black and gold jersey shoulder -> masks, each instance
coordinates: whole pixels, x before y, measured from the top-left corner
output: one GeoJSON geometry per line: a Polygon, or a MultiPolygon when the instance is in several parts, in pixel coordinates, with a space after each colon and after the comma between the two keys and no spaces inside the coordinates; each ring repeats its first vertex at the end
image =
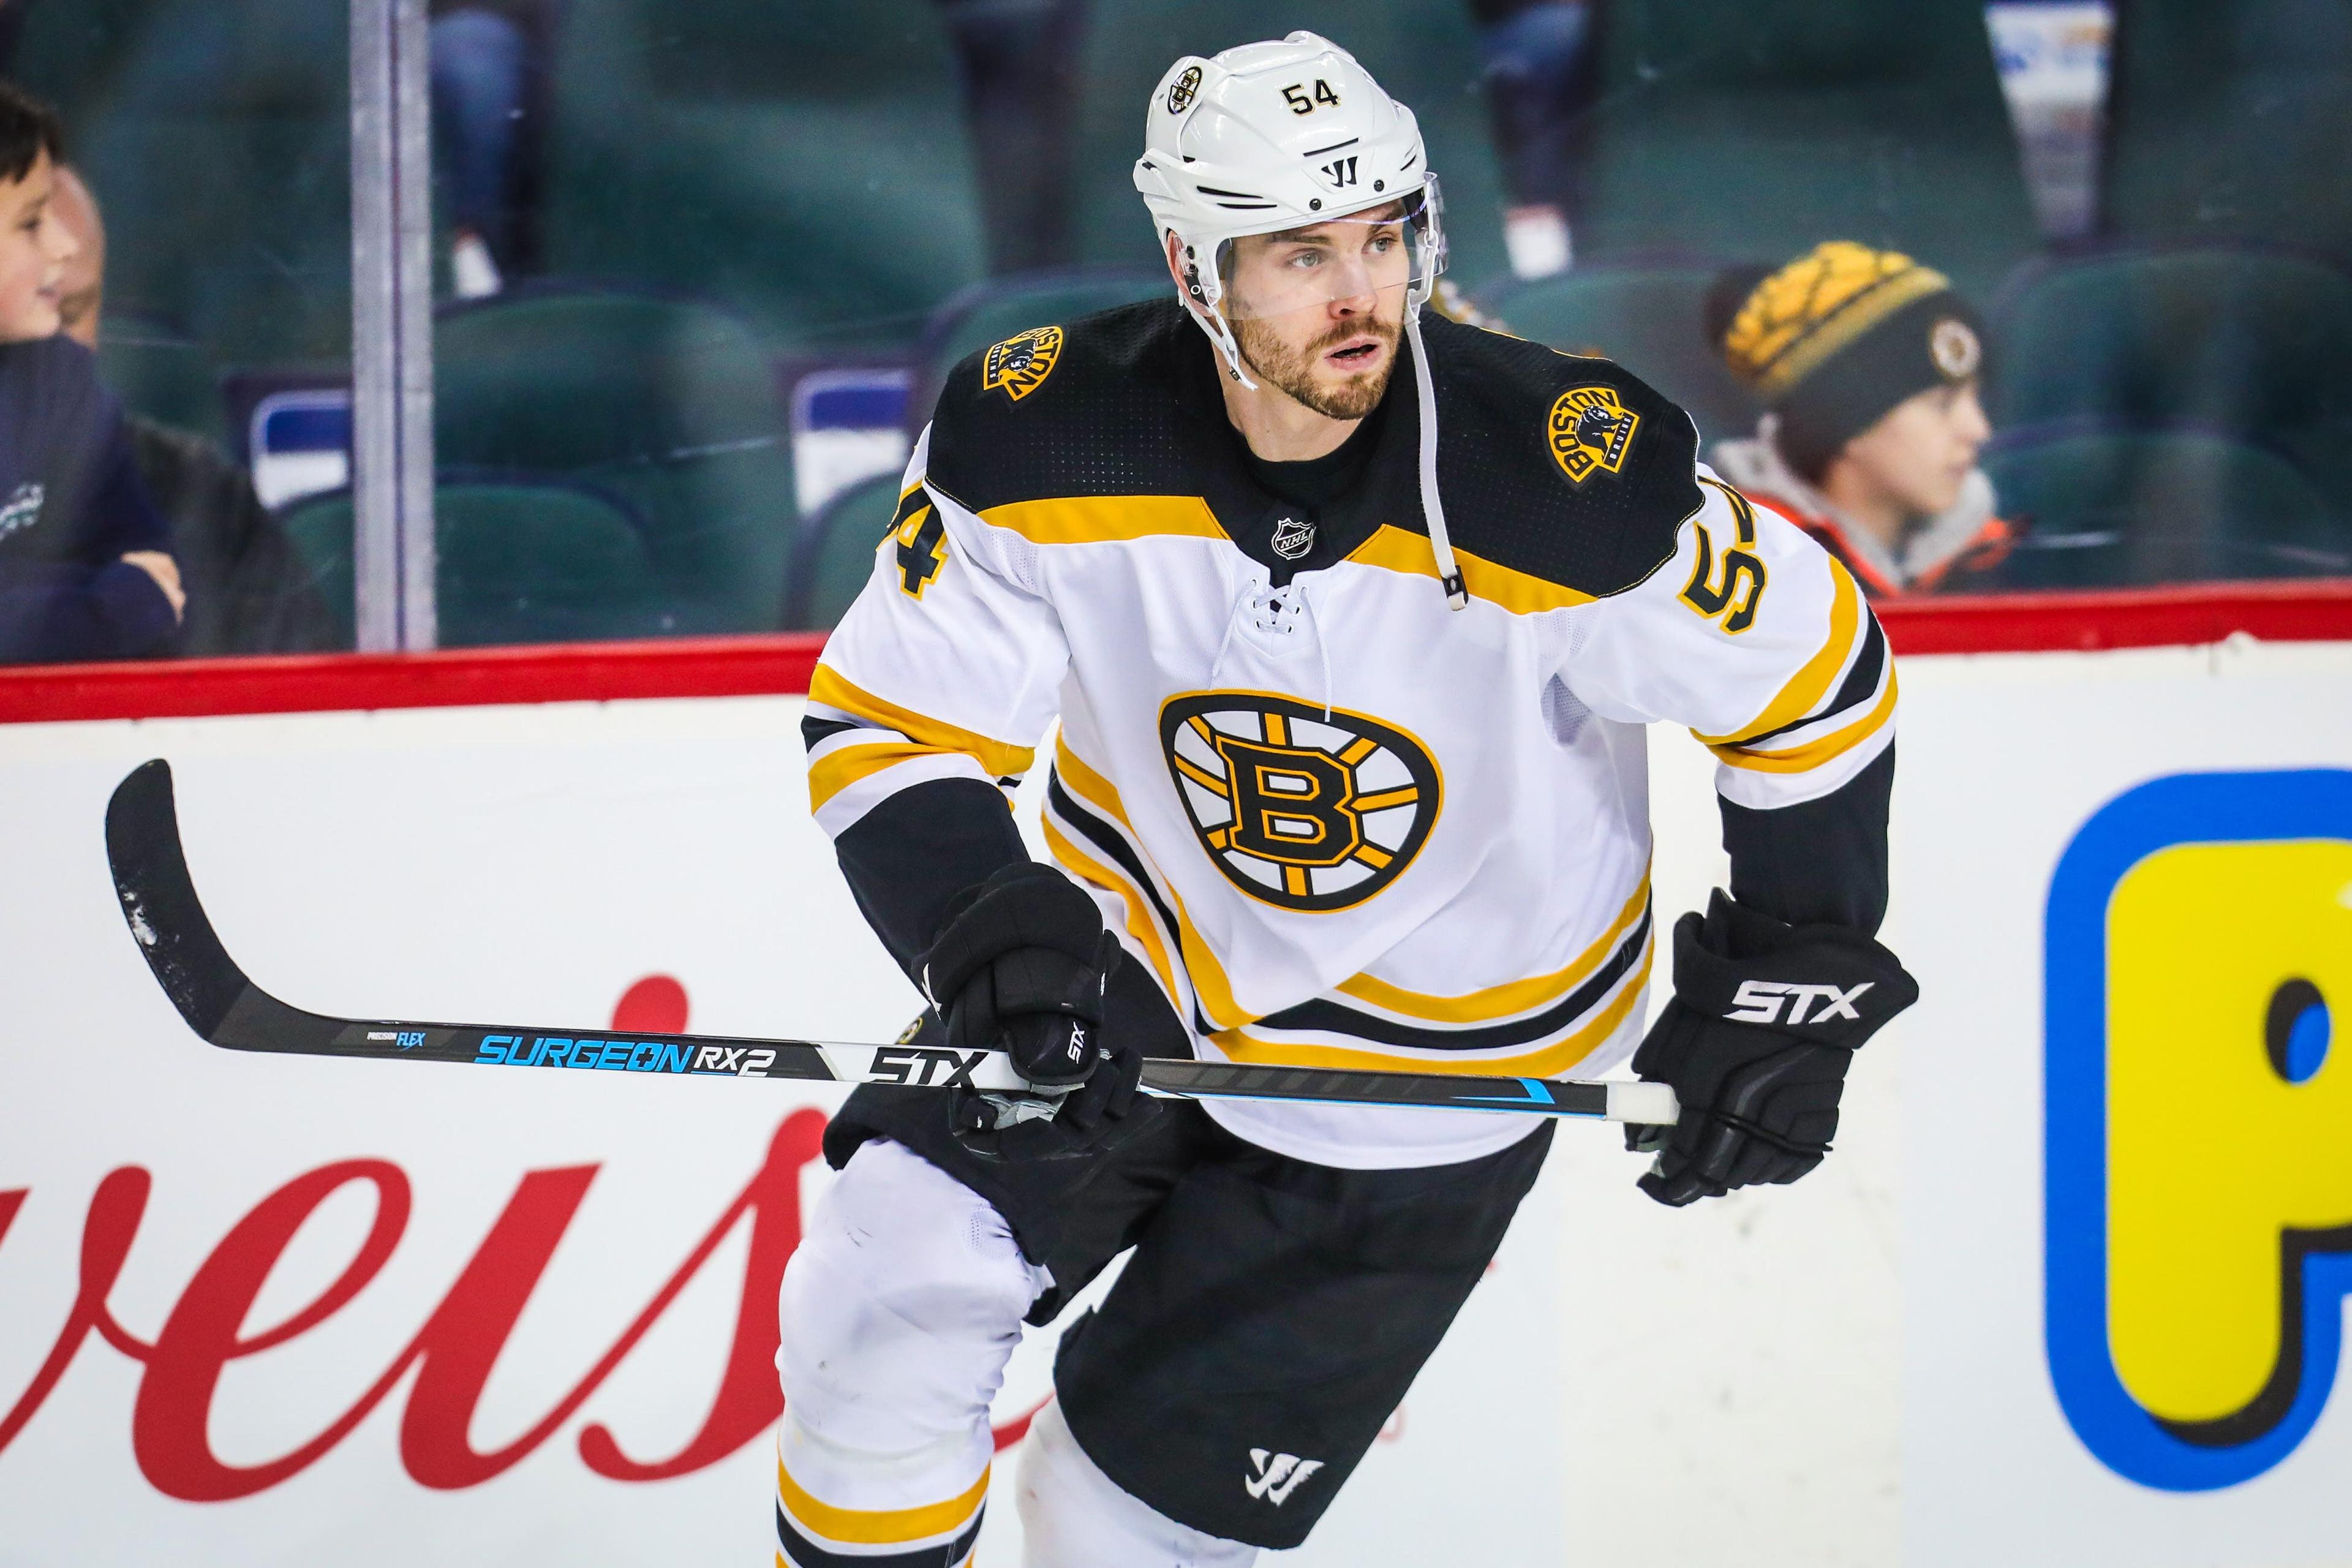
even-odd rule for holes
{"type": "Polygon", "coordinates": [[[1703,504],[1695,469],[1696,431],[1685,411],[1611,360],[1563,355],[1544,346],[1423,312],[1423,331],[1435,370],[1440,485],[1449,536],[1456,549],[1588,595],[1605,596],[1633,587],[1672,557],[1682,524],[1703,504]]]}
{"type": "Polygon", "coordinates": [[[1199,493],[1198,452],[1198,367],[1186,359],[1206,344],[1172,295],[1032,330],[963,359],[947,377],[933,412],[926,477],[940,489],[975,512],[1013,502],[1062,498],[1199,493]]]}

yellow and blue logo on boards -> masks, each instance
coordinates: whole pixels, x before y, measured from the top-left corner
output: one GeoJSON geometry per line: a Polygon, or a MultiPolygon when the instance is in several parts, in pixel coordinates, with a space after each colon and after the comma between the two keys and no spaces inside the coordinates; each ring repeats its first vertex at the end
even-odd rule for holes
{"type": "Polygon", "coordinates": [[[2053,876],[2045,934],[2046,1342],[2053,1384],[2073,1430],[2109,1468],[2145,1486],[2189,1492],[2237,1485],[2277,1465],[2310,1433],[2336,1383],[2344,1296],[2352,1292],[2352,771],[2313,770],[2177,775],[2141,785],[2108,803],[2075,835],[2053,876]]]}

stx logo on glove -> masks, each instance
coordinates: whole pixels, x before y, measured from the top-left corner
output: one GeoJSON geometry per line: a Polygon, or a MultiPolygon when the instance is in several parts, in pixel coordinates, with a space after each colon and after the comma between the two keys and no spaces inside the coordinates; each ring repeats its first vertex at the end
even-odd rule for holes
{"type": "Polygon", "coordinates": [[[2144,784],[2106,804],[2074,837],[2052,879],[2046,938],[2047,1347],[2053,1384],[2074,1433],[2109,1468],[2143,1485],[2184,1492],[2233,1486],[2270,1470],[2303,1445],[2336,1384],[2345,1297],[2352,1289],[2352,1062],[2341,1034],[2352,1012],[2352,771],[2315,770],[2179,775],[2144,784]]]}
{"type": "Polygon", "coordinates": [[[1811,1022],[1821,1023],[1840,1017],[1860,1022],[1860,1017],[1853,1003],[1876,983],[1867,981],[1847,989],[1830,984],[1761,982],[1750,980],[1740,983],[1734,997],[1736,1007],[1723,1016],[1729,1021],[1769,1025],[1780,1021],[1783,1001],[1790,1003],[1786,1022],[1792,1026],[1808,1022],[1808,1009],[1815,1000],[1823,1004],[1810,1014],[1811,1022]]]}

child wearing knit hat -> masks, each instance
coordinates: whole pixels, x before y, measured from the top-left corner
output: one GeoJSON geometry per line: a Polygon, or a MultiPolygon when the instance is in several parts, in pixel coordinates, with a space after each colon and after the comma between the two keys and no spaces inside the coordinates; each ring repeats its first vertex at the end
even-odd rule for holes
{"type": "Polygon", "coordinates": [[[1753,269],[1726,275],[1708,301],[1707,336],[1766,410],[1755,437],[1718,441],[1707,456],[1717,471],[1757,502],[1785,514],[1842,559],[1871,595],[1884,597],[1979,585],[2009,552],[2014,530],[1994,514],[1995,497],[1975,458],[1990,432],[1977,393],[1983,355],[1980,322],[1945,276],[1898,253],[1833,240],[1768,275],[1753,269]]]}

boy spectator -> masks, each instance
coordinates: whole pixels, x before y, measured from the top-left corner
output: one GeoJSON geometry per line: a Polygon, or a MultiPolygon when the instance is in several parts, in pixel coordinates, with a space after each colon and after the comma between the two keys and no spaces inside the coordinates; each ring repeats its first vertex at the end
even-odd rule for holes
{"type": "Polygon", "coordinates": [[[59,123],[47,108],[0,81],[0,663],[138,657],[169,651],[186,603],[165,528],[140,478],[119,406],[99,384],[90,350],[58,334],[65,268],[78,247],[50,209],[61,141],[59,123]]]}
{"type": "MultiPolygon", "coordinates": [[[[260,500],[247,471],[215,442],[131,412],[125,421],[140,475],[171,530],[171,551],[181,565],[189,596],[178,652],[188,657],[324,650],[338,644],[333,624],[297,545],[260,500]]],[[[58,168],[50,213],[78,247],[61,279],[59,310],[64,334],[93,351],[98,345],[104,289],[106,235],[93,194],[71,167],[58,168]]]]}
{"type": "Polygon", "coordinates": [[[1847,565],[1868,594],[1880,598],[1979,585],[2009,552],[2015,531],[1993,512],[1997,499],[1976,458],[1991,432],[1977,394],[1983,356],[1980,320],[1944,276],[1898,253],[1834,240],[1773,272],[1749,269],[1726,274],[1708,302],[1707,337],[1766,410],[1755,437],[1717,442],[1707,458],[1722,478],[1808,531],[1847,565]]]}
{"type": "Polygon", "coordinates": [[[1570,219],[1575,205],[1583,121],[1591,106],[1597,81],[1592,46],[1598,0],[1469,0],[1478,32],[1483,83],[1507,199],[1504,214],[1505,241],[1513,274],[1525,280],[1567,271],[1574,259],[1570,219]]]}

